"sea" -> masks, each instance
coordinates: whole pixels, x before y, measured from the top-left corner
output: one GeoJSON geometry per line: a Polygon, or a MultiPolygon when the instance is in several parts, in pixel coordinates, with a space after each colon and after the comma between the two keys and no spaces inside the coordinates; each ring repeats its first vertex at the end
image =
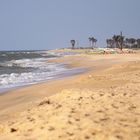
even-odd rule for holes
{"type": "Polygon", "coordinates": [[[48,61],[51,59],[53,59],[57,57],[62,57],[68,55],[74,55],[74,53],[54,53],[47,51],[0,51],[0,93],[6,91],[23,86],[34,84],[47,81],[50,80],[72,75],[77,74],[83,72],[83,69],[79,69],[69,68],[66,66],[69,64],[65,63],[52,63],[48,61]]]}

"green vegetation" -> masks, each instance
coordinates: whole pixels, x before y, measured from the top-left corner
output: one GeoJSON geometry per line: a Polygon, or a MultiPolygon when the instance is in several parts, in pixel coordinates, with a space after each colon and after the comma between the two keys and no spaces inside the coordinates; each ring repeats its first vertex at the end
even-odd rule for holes
{"type": "Polygon", "coordinates": [[[122,36],[122,33],[121,35],[115,35],[110,39],[106,39],[107,47],[108,48],[120,48],[122,51],[122,48],[140,48],[140,39],[130,38],[124,38],[126,37],[122,36]]]}

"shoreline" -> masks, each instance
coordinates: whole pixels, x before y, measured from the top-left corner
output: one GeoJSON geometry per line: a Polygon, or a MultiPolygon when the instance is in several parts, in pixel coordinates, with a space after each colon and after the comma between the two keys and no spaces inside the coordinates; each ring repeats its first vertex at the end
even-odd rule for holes
{"type": "MultiPolygon", "coordinates": [[[[140,109],[138,104],[139,96],[139,82],[140,58],[140,54],[124,54],[94,55],[90,55],[82,54],[80,55],[69,56],[65,57],[56,59],[49,61],[62,62],[71,62],[69,67],[79,67],[83,66],[89,70],[81,74],[68,77],[61,79],[51,81],[26,87],[11,91],[0,97],[0,110],[1,108],[0,117],[0,122],[5,125],[4,129],[0,127],[0,131],[2,134],[6,134],[1,131],[8,133],[10,137],[11,136],[8,128],[7,128],[10,122],[17,121],[18,128],[21,132],[20,134],[22,135],[22,128],[24,132],[25,131],[21,124],[26,125],[24,118],[31,115],[33,113],[35,118],[40,115],[48,116],[49,125],[45,126],[53,125],[52,122],[56,122],[56,127],[60,125],[61,117],[68,119],[66,115],[68,108],[79,108],[79,112],[84,113],[84,111],[91,112],[95,112],[96,108],[91,110],[90,111],[91,105],[96,107],[99,110],[103,110],[104,107],[108,108],[110,113],[108,117],[112,118],[117,120],[117,124],[121,122],[118,119],[120,115],[127,120],[126,115],[122,113],[117,115],[117,112],[116,112],[116,119],[112,116],[115,106],[121,106],[118,110],[116,109],[115,111],[122,112],[126,111],[126,114],[129,113],[130,117],[129,119],[133,118],[137,118],[137,124],[139,124],[138,114],[132,113],[131,115],[131,110],[128,110],[121,105],[119,102],[124,102],[124,107],[130,105],[135,105],[137,110],[140,109]],[[49,100],[55,103],[55,104],[50,105],[50,109],[45,107],[45,103],[49,100]],[[62,109],[60,112],[54,108],[56,103],[57,104],[61,103],[62,109]],[[77,103],[82,102],[78,100],[82,96],[83,100],[83,106],[78,106],[77,103]],[[94,100],[99,102],[92,102],[88,99],[92,98],[89,96],[93,96],[94,100]],[[43,113],[40,109],[46,109],[43,113]],[[38,104],[44,104],[39,107],[38,108],[38,104]],[[86,103],[91,102],[90,106],[86,103]],[[113,104],[113,108],[109,107],[113,104]],[[49,115],[44,113],[51,113],[49,115]],[[73,106],[71,103],[68,102],[73,102],[73,106]],[[102,94],[104,96],[98,96],[102,94]],[[56,119],[59,119],[58,123],[56,119]],[[23,118],[21,117],[23,114],[23,118]],[[59,115],[52,115],[57,114],[59,115]],[[18,120],[16,119],[21,118],[18,120]],[[135,92],[136,96],[134,94],[135,92]]],[[[89,129],[90,127],[90,120],[85,117],[77,116],[80,119],[85,119],[86,121],[79,124],[80,126],[85,123],[89,129]]],[[[39,118],[35,121],[39,123],[38,126],[40,126],[41,121],[47,121],[44,119],[39,119],[39,118]]],[[[102,126],[99,125],[102,124],[102,121],[93,120],[99,122],[97,125],[101,127],[101,130],[103,130],[102,126]]],[[[106,128],[107,131],[101,131],[104,135],[108,133],[110,129],[106,128]]],[[[96,115],[95,119],[101,118],[96,113],[92,113],[96,115]]],[[[111,129],[112,127],[110,121],[107,119],[111,129]]],[[[51,137],[58,138],[57,135],[51,135],[51,137]]],[[[125,128],[122,126],[118,126],[121,127],[125,132],[125,128]]],[[[74,131],[70,126],[70,131],[74,131]]],[[[64,136],[64,140],[69,137],[64,136]]],[[[30,128],[29,124],[25,127],[30,128]]],[[[52,133],[47,132],[48,136],[52,133]]],[[[13,138],[17,136],[12,134],[13,138]]],[[[34,125],[30,122],[32,127],[34,125]]],[[[117,127],[113,128],[117,130],[117,127]]],[[[62,133],[65,132],[63,129],[62,133]]],[[[130,130],[128,126],[128,131],[130,130]]],[[[109,133],[113,133],[113,131],[109,133]]],[[[79,136],[77,133],[77,137],[79,136]]]]}
{"type": "Polygon", "coordinates": [[[68,70],[64,72],[56,75],[57,76],[50,79],[44,80],[38,82],[25,84],[23,85],[9,88],[0,90],[0,96],[7,93],[14,91],[19,89],[28,87],[33,86],[38,84],[42,84],[52,81],[58,80],[69,77],[76,75],[78,75],[83,73],[87,70],[84,68],[77,68],[79,67],[75,68],[73,68],[69,67],[71,66],[67,64],[66,68],[71,68],[71,69],[66,69],[68,70]]]}
{"type": "MultiPolygon", "coordinates": [[[[133,61],[132,58],[134,57],[134,60],[137,60],[137,55],[133,54],[129,54],[125,55],[128,56],[123,60],[122,61],[121,57],[123,58],[125,57],[121,54],[113,55],[115,54],[107,55],[92,55],[94,56],[82,54],[81,55],[67,56],[50,60],[50,62],[55,62],[59,63],[62,62],[66,62],[70,64],[68,66],[71,68],[79,68],[82,66],[83,68],[83,66],[88,69],[88,71],[82,74],[78,75],[76,75],[56,80],[49,81],[32,85],[27,86],[16,89],[13,90],[5,93],[0,96],[0,109],[3,110],[8,107],[10,106],[11,110],[9,109],[10,112],[6,113],[6,115],[4,114],[5,117],[8,114],[13,111],[15,105],[17,106],[20,104],[24,105],[21,107],[24,108],[24,106],[26,103],[30,103],[29,104],[35,100],[38,100],[38,98],[42,98],[46,96],[50,96],[57,93],[58,92],[63,89],[68,88],[62,83],[66,83],[63,81],[66,81],[68,87],[70,87],[74,86],[72,81],[74,81],[74,83],[78,83],[76,81],[82,78],[83,77],[87,76],[87,77],[93,73],[95,73],[95,74],[106,69],[107,68],[111,67],[112,65],[124,63],[131,60],[132,61],[133,61]],[[51,88],[51,86],[57,87],[56,88],[56,90],[51,88]],[[40,91],[37,90],[41,88],[42,86],[42,90],[40,91]],[[20,100],[18,101],[17,102],[17,97],[20,100]],[[132,55],[133,56],[133,57],[128,58],[132,55]],[[59,83],[60,87],[56,85],[58,85],[59,83]],[[45,93],[46,91],[50,93],[45,93]],[[44,87],[47,86],[48,88],[44,87]],[[119,59],[117,58],[120,57],[119,59]]],[[[0,117],[2,115],[3,117],[3,113],[0,113],[0,117]]],[[[19,109],[20,111],[20,106],[19,109]]],[[[1,117],[0,119],[1,121],[1,117]]]]}
{"type": "MultiPolygon", "coordinates": [[[[73,70],[73,73],[59,75],[56,78],[41,82],[34,84],[27,85],[15,88],[11,90],[3,92],[0,93],[0,111],[1,109],[0,116],[0,122],[4,120],[8,120],[6,119],[14,112],[16,113],[18,111],[20,112],[27,108],[34,102],[36,102],[32,100],[38,100],[38,95],[33,95],[27,92],[31,91],[32,94],[32,88],[37,88],[41,86],[42,85],[49,85],[50,83],[50,86],[54,84],[55,86],[60,81],[64,82],[63,81],[65,78],[68,79],[72,77],[78,76],[87,71],[89,70],[84,70],[89,68],[79,67],[77,65],[77,67],[70,65],[72,64],[67,64],[66,67],[67,67],[69,71],[70,69],[73,70]],[[28,102],[28,93],[29,94],[30,98],[28,102]],[[18,102],[15,100],[20,99],[21,99],[19,103],[19,100],[18,102]],[[22,100],[22,98],[27,98],[24,100],[22,100]],[[14,111],[15,109],[16,107],[16,111],[14,111]],[[8,111],[7,109],[8,107],[8,111]],[[18,93],[19,92],[21,93],[18,93]],[[23,105],[20,105],[21,104],[23,105]]],[[[59,58],[54,58],[48,61],[58,62],[56,61],[61,58],[63,59],[65,57],[57,57],[59,58]]],[[[44,95],[39,96],[39,98],[43,98],[47,95],[42,94],[44,95]]],[[[48,95],[46,96],[51,96],[57,92],[53,91],[55,92],[48,95]]],[[[72,57],[74,56],[69,56],[72,57]]],[[[66,62],[68,61],[63,61],[66,62]]]]}

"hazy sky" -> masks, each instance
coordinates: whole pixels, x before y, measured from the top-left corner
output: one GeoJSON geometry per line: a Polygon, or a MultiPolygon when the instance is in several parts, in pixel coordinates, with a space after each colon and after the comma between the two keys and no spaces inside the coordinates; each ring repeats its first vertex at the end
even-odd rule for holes
{"type": "Polygon", "coordinates": [[[14,50],[37,49],[50,49],[62,47],[66,47],[70,46],[69,40],[74,39],[78,41],[80,46],[85,46],[89,45],[88,37],[95,36],[98,40],[98,45],[103,47],[105,44],[105,39],[110,37],[114,34],[119,34],[121,30],[128,37],[140,37],[140,0],[0,0],[0,50],[14,50]]]}

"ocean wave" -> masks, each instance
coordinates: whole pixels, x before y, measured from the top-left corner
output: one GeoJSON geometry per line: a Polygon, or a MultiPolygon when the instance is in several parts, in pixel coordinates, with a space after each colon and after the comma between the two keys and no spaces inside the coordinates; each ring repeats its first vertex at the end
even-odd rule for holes
{"type": "Polygon", "coordinates": [[[7,52],[1,53],[0,51],[0,58],[6,58],[1,61],[0,62],[0,91],[2,91],[4,89],[8,89],[20,86],[37,83],[51,79],[64,75],[66,75],[67,73],[71,73],[73,72],[69,69],[67,69],[64,63],[50,63],[49,64],[48,59],[52,59],[52,58],[66,55],[70,55],[72,53],[64,53],[66,54],[61,53],[43,52],[45,51],[39,52],[31,52],[24,51],[20,52],[7,52]],[[3,57],[2,55],[3,53],[3,57]]]}
{"type": "Polygon", "coordinates": [[[36,71],[25,73],[18,73],[4,74],[0,75],[0,89],[9,88],[14,87],[21,86],[29,84],[31,84],[43,81],[50,79],[52,79],[56,75],[60,74],[65,71],[66,71],[66,68],[62,67],[62,63],[61,65],[53,64],[49,64],[46,68],[46,70],[42,71],[36,71]]]}
{"type": "Polygon", "coordinates": [[[37,68],[41,67],[46,66],[48,59],[49,58],[37,58],[33,59],[26,59],[14,60],[3,62],[0,63],[1,68],[2,67],[17,67],[15,66],[22,67],[30,67],[37,68]]]}
{"type": "Polygon", "coordinates": [[[48,58],[57,57],[57,55],[48,53],[49,52],[43,51],[0,51],[0,62],[2,62],[14,60],[28,59],[39,58],[45,58],[43,57],[48,58]]]}
{"type": "MultiPolygon", "coordinates": [[[[65,65],[63,64],[52,63],[48,63],[48,59],[50,59],[54,57],[55,56],[56,58],[55,54],[51,54],[44,52],[35,52],[35,55],[33,56],[37,56],[36,58],[32,57],[34,52],[25,52],[21,51],[23,52],[7,52],[1,54],[7,58],[3,61],[0,61],[0,90],[2,89],[20,86],[30,84],[35,83],[46,80],[50,79],[56,75],[61,73],[64,71],[66,71],[65,65]],[[26,56],[28,56],[27,58],[23,58],[26,56]],[[8,56],[13,56],[9,58],[8,56]],[[21,58],[23,59],[18,59],[21,58]],[[37,54],[39,55],[36,55],[37,54]]],[[[1,55],[0,55],[1,58],[3,56],[1,55]]]]}

